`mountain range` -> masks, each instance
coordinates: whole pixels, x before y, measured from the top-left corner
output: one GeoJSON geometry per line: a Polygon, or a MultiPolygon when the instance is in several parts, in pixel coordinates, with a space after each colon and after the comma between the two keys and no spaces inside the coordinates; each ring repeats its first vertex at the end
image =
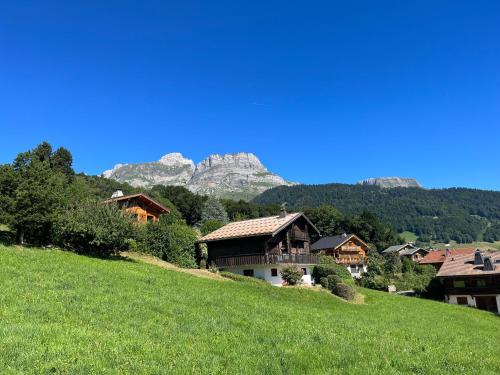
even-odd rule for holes
{"type": "Polygon", "coordinates": [[[248,200],[271,188],[284,185],[289,186],[295,184],[269,171],[254,154],[241,152],[230,154],[212,154],[195,165],[193,160],[186,158],[181,153],[170,153],[163,156],[158,161],[135,164],[116,164],[114,168],[103,172],[102,176],[122,182],[126,182],[136,187],[151,187],[155,185],[167,185],[184,186],[195,193],[210,195],[223,198],[243,199],[248,200]]]}

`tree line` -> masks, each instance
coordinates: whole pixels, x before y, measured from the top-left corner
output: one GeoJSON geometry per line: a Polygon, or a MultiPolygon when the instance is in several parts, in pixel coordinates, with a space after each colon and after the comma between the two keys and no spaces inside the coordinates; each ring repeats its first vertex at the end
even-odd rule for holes
{"type": "Polygon", "coordinates": [[[340,184],[325,184],[323,185],[302,185],[277,187],[264,192],[253,200],[254,203],[269,204],[287,201],[293,208],[308,207],[316,207],[322,205],[331,205],[347,215],[359,215],[365,211],[373,213],[384,223],[389,225],[398,232],[409,231],[414,232],[422,242],[436,241],[443,242],[454,240],[460,243],[464,243],[483,240],[492,242],[500,240],[500,192],[461,188],[437,189],[407,188],[393,188],[389,189],[371,186],[340,184]]]}

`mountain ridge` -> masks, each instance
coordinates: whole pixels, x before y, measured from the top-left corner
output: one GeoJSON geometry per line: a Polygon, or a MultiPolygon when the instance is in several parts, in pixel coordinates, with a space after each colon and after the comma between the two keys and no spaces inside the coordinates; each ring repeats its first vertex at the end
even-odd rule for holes
{"type": "Polygon", "coordinates": [[[168,185],[183,186],[196,193],[201,194],[212,195],[223,198],[250,199],[270,188],[278,186],[290,186],[294,184],[269,171],[253,153],[242,152],[223,154],[211,154],[196,164],[190,159],[184,157],[181,153],[175,152],[163,155],[158,161],[133,164],[117,164],[111,169],[105,171],[100,175],[104,177],[128,183],[135,187],[151,187],[155,185],[168,185]]]}

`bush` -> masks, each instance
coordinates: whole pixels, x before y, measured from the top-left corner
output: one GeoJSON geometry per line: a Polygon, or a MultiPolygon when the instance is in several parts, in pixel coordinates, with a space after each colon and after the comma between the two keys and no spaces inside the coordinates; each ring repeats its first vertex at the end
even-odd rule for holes
{"type": "Polygon", "coordinates": [[[332,290],[334,286],[343,282],[342,278],[336,275],[329,275],[327,277],[329,289],[332,290]]]}
{"type": "Polygon", "coordinates": [[[224,223],[218,220],[205,220],[200,227],[200,231],[203,236],[204,236],[220,228],[225,225],[224,223]]]}
{"type": "Polygon", "coordinates": [[[353,283],[352,278],[348,270],[344,267],[335,263],[329,264],[319,264],[315,266],[312,272],[312,276],[316,283],[320,283],[320,279],[323,277],[326,277],[330,275],[336,275],[340,277],[344,282],[349,283],[353,283]]]}
{"type": "Polygon", "coordinates": [[[338,283],[333,287],[332,292],[336,295],[346,300],[352,300],[355,298],[356,292],[355,288],[349,285],[344,284],[342,283],[338,283]]]}
{"type": "Polygon", "coordinates": [[[171,225],[161,221],[158,223],[148,223],[142,231],[139,239],[141,243],[141,249],[146,252],[167,261],[175,264],[181,267],[192,268],[196,268],[195,253],[195,242],[197,238],[196,232],[186,225],[179,223],[171,225]]]}
{"type": "Polygon", "coordinates": [[[133,252],[138,252],[139,250],[139,246],[136,240],[131,238],[124,241],[126,242],[127,250],[133,252]]]}
{"type": "Polygon", "coordinates": [[[303,271],[295,265],[290,265],[288,266],[283,268],[280,272],[281,276],[286,283],[286,284],[291,285],[295,285],[301,283],[301,280],[303,275],[303,271]]]}
{"type": "Polygon", "coordinates": [[[100,256],[109,256],[115,254],[119,251],[128,249],[127,240],[133,232],[133,223],[131,217],[121,211],[114,205],[109,205],[96,202],[84,202],[70,208],[58,216],[54,224],[53,235],[55,243],[64,248],[70,249],[83,254],[88,254],[100,256]]]}
{"type": "Polygon", "coordinates": [[[329,286],[329,281],[327,277],[322,277],[319,282],[322,287],[326,289],[330,289],[329,286]]]}

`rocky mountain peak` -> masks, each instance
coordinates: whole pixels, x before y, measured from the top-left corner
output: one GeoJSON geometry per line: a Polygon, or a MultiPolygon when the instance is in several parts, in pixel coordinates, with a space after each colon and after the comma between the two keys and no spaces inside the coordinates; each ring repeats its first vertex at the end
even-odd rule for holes
{"type": "Polygon", "coordinates": [[[191,166],[194,171],[195,166],[194,162],[190,159],[185,158],[181,153],[175,152],[173,153],[169,153],[162,156],[158,162],[159,163],[166,166],[182,166],[186,165],[191,166]]]}
{"type": "Polygon", "coordinates": [[[196,165],[196,171],[200,173],[206,170],[211,168],[215,168],[220,166],[226,168],[230,167],[233,168],[237,168],[250,169],[261,172],[268,172],[268,171],[256,156],[252,153],[247,153],[242,152],[238,153],[226,154],[222,155],[218,154],[213,154],[209,156],[196,165]]]}
{"type": "Polygon", "coordinates": [[[176,152],[163,155],[159,161],[136,164],[117,164],[113,169],[103,172],[102,176],[129,183],[134,186],[151,187],[155,185],[181,185],[197,193],[225,197],[249,199],[272,187],[293,184],[270,172],[253,153],[213,154],[204,159],[195,166],[193,161],[184,157],[181,153],[176,152]]]}

